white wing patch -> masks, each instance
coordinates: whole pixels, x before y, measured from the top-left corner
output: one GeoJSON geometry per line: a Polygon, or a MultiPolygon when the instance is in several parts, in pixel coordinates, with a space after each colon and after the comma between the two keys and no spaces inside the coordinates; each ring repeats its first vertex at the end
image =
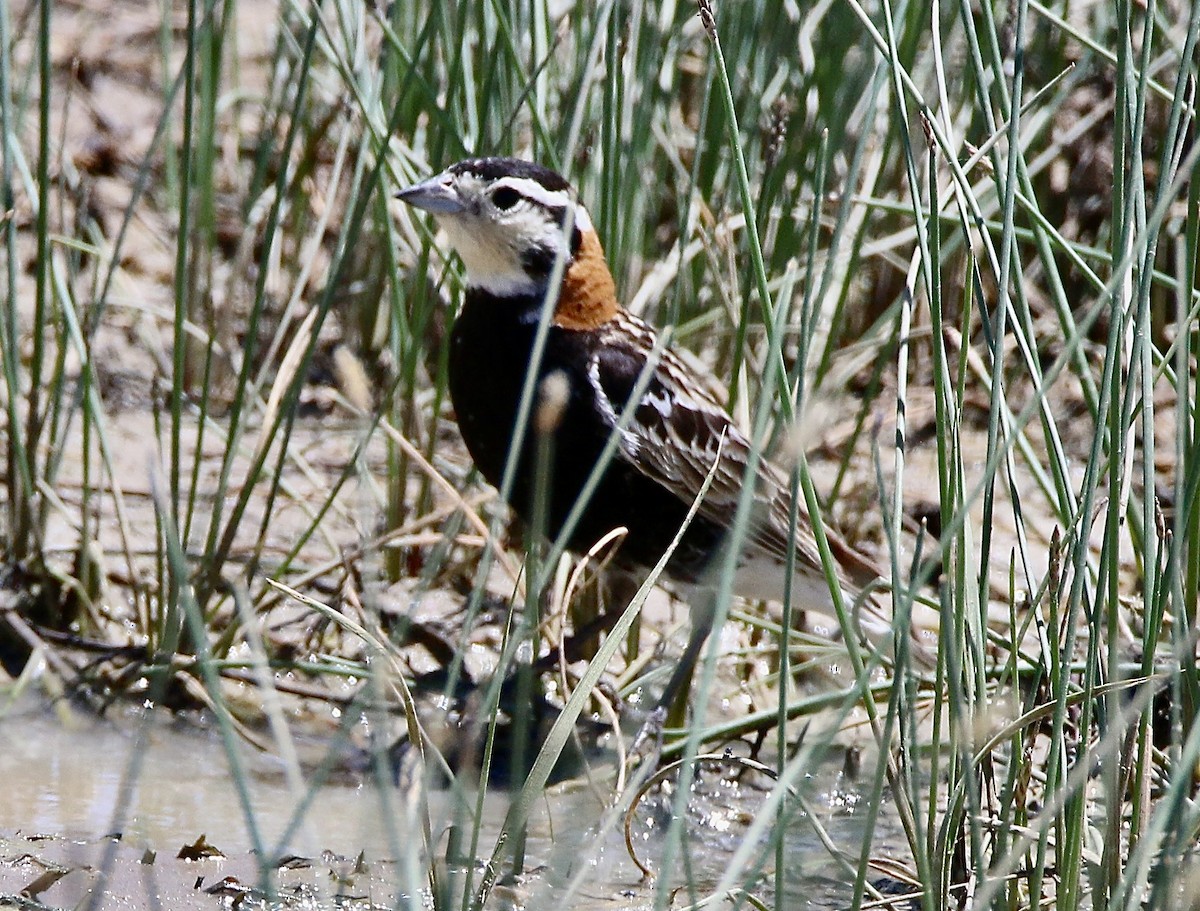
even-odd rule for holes
{"type": "Polygon", "coordinates": [[[646,392],[639,405],[653,408],[658,414],[662,421],[669,422],[674,408],[674,398],[670,392],[660,386],[657,390],[653,387],[646,392]]]}

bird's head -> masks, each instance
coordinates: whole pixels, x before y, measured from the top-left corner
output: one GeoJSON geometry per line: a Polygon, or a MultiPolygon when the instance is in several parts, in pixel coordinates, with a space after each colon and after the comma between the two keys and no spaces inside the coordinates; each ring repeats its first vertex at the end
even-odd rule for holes
{"type": "Polygon", "coordinates": [[[462,160],[435,176],[397,193],[398,199],[434,215],[464,264],[466,285],[499,298],[546,296],[549,291],[548,281],[559,258],[564,262],[563,282],[555,312],[555,323],[573,328],[590,328],[614,316],[617,308],[613,282],[590,217],[563,176],[535,163],[513,158],[491,157],[462,160]]]}

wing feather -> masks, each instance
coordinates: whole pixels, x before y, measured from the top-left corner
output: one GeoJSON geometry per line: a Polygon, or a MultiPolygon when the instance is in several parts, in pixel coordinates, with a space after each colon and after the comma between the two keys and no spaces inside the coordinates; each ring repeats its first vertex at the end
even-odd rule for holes
{"type": "MultiPolygon", "coordinates": [[[[730,528],[733,524],[751,455],[751,443],[690,368],[669,350],[654,351],[656,335],[651,327],[627,313],[608,325],[605,335],[595,349],[592,377],[607,416],[613,426],[640,382],[645,385],[629,423],[623,430],[620,457],[690,504],[716,462],[713,480],[699,513],[710,520],[730,528]],[[640,378],[649,363],[653,373],[646,379],[640,378]]],[[[788,550],[790,491],[785,473],[765,457],[759,459],[754,485],[754,497],[744,549],[785,561],[788,550]]],[[[807,511],[801,503],[796,538],[798,570],[820,574],[820,562],[807,511]]],[[[867,561],[834,535],[830,540],[840,560],[853,553],[860,565],[867,561]]],[[[877,574],[867,569],[871,579],[877,574]]]]}
{"type": "MultiPolygon", "coordinates": [[[[690,505],[716,463],[712,482],[698,513],[720,526],[733,527],[750,460],[751,443],[693,370],[668,350],[657,350],[654,329],[624,311],[604,328],[593,350],[589,374],[603,418],[613,428],[634,394],[641,390],[628,425],[622,429],[618,457],[690,505]]],[[[744,566],[764,557],[782,564],[788,559],[791,498],[789,476],[764,456],[757,461],[752,508],[740,557],[744,566]]],[[[826,534],[841,586],[850,599],[879,579],[882,574],[871,560],[826,527],[826,534]]],[[[808,583],[801,590],[823,590],[824,576],[809,514],[802,501],[798,506],[795,540],[795,573],[808,583]]],[[[874,641],[885,639],[891,632],[890,614],[873,593],[862,604],[856,620],[874,641]]],[[[746,589],[736,593],[773,600],[783,598],[783,574],[763,587],[748,574],[746,589]]],[[[928,664],[928,650],[920,645],[915,654],[928,664]]]]}

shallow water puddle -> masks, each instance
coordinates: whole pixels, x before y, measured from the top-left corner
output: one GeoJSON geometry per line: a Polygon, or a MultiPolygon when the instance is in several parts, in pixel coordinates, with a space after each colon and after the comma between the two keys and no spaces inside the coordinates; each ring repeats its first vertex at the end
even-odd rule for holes
{"type": "MultiPolygon", "coordinates": [[[[239,751],[249,771],[243,790],[252,812],[247,814],[218,737],[158,721],[144,727],[86,719],[67,723],[41,713],[0,720],[0,911],[8,911],[4,898],[24,893],[45,907],[206,909],[239,908],[371,909],[409,906],[406,896],[421,892],[415,906],[432,907],[416,859],[421,842],[420,827],[403,811],[403,795],[391,790],[386,796],[367,780],[344,772],[309,795],[291,792],[276,760],[244,748],[239,751]],[[262,885],[255,838],[275,860],[270,866],[273,900],[248,889],[262,885]],[[307,797],[303,823],[286,840],[294,810],[307,797]]],[[[533,872],[518,883],[497,888],[489,907],[560,908],[567,884],[581,872],[582,886],[572,893],[570,908],[644,908],[652,905],[655,891],[628,857],[619,828],[598,837],[594,828],[602,813],[601,795],[578,783],[548,791],[531,822],[524,867],[533,872]]],[[[689,817],[687,875],[698,898],[716,885],[765,795],[763,788],[708,775],[698,784],[689,817]]],[[[848,900],[850,889],[807,822],[800,820],[788,834],[789,895],[777,907],[834,908],[848,900]]],[[[839,790],[837,768],[823,768],[805,791],[826,830],[843,851],[858,851],[863,827],[853,791],[839,790]]],[[[670,798],[661,797],[645,806],[635,833],[645,861],[656,870],[670,798]]],[[[484,796],[479,855],[489,856],[508,805],[508,794],[495,791],[484,796]]],[[[448,791],[429,794],[429,818],[439,854],[444,856],[453,807],[448,791]]],[[[886,819],[875,843],[894,839],[886,819]]]]}

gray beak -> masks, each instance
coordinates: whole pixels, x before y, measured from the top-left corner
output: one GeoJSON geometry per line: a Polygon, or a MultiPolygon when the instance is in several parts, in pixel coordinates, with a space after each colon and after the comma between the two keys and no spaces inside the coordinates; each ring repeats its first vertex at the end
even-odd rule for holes
{"type": "Polygon", "coordinates": [[[417,208],[438,215],[448,215],[459,214],[466,210],[466,206],[455,189],[450,175],[444,173],[397,192],[395,197],[417,208]]]}

